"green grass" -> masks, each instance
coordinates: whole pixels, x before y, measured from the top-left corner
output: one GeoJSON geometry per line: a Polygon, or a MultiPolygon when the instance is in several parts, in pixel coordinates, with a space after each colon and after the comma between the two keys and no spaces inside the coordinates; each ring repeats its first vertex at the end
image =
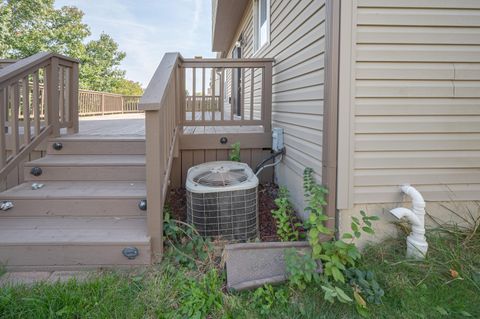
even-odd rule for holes
{"type": "MultiPolygon", "coordinates": [[[[0,318],[183,318],[192,317],[185,312],[187,304],[201,306],[204,297],[220,298],[221,307],[210,306],[208,318],[262,318],[259,307],[255,304],[252,291],[235,294],[225,293],[217,282],[207,287],[198,283],[202,275],[174,265],[165,260],[161,265],[130,272],[106,272],[85,283],[71,282],[50,285],[40,284],[31,287],[20,286],[0,288],[0,318]]],[[[461,318],[469,316],[480,319],[480,233],[464,244],[464,237],[459,235],[439,236],[433,232],[429,232],[430,251],[427,260],[423,262],[413,262],[404,260],[405,239],[395,239],[368,248],[364,251],[363,268],[374,270],[377,279],[386,292],[381,306],[369,306],[371,318],[461,318]],[[454,280],[449,269],[457,270],[460,276],[454,280]]],[[[312,287],[301,293],[290,290],[290,303],[275,306],[267,318],[354,318],[358,317],[352,305],[324,303],[321,292],[312,287]]]]}

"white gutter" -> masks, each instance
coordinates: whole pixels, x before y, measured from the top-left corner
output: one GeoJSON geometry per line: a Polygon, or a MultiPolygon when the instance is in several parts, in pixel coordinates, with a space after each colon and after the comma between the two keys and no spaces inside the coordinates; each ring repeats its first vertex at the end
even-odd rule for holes
{"type": "Polygon", "coordinates": [[[410,223],[412,227],[412,231],[407,238],[407,252],[406,254],[407,258],[424,259],[428,249],[428,244],[425,237],[425,224],[424,220],[425,214],[425,202],[422,195],[413,187],[409,185],[403,185],[401,188],[402,192],[411,197],[412,201],[413,210],[402,207],[396,208],[390,211],[396,218],[400,219],[405,217],[410,223]]]}

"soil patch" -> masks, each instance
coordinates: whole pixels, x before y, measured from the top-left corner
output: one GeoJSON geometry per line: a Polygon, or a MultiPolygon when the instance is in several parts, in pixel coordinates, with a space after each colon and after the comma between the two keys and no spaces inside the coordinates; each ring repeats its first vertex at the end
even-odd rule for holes
{"type": "MultiPolygon", "coordinates": [[[[259,227],[261,241],[280,241],[276,233],[276,227],[274,218],[272,217],[271,210],[278,208],[273,201],[277,197],[278,191],[278,185],[271,183],[259,185],[258,190],[259,227]]],[[[186,221],[186,191],[184,187],[171,190],[166,200],[167,205],[171,208],[171,218],[179,220],[186,221]]]]}

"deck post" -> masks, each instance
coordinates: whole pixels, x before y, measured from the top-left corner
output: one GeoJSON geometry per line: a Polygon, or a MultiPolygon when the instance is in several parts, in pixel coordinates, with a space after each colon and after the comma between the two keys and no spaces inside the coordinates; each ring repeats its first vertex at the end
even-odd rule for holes
{"type": "Polygon", "coordinates": [[[149,110],[145,111],[146,137],[146,164],[147,210],[148,231],[151,241],[153,260],[158,260],[163,253],[163,209],[162,205],[163,201],[162,183],[163,179],[161,175],[164,171],[163,167],[164,163],[162,155],[164,148],[163,142],[164,138],[160,123],[162,119],[158,110],[149,110]]]}
{"type": "Polygon", "coordinates": [[[68,104],[70,108],[69,112],[70,120],[70,124],[68,130],[68,134],[73,134],[78,133],[79,129],[79,72],[79,68],[78,63],[73,63],[71,70],[70,68],[69,85],[70,86],[69,93],[69,102],[68,104]]]}
{"type": "Polygon", "coordinates": [[[59,110],[59,62],[57,57],[51,57],[50,64],[47,70],[46,78],[48,85],[47,99],[48,103],[47,108],[48,120],[48,124],[52,127],[51,134],[54,138],[60,135],[59,110]]]}

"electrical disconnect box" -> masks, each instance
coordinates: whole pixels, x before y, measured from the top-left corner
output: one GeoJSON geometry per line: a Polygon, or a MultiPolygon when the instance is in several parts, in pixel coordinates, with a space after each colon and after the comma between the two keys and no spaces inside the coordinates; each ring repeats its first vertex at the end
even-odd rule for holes
{"type": "Polygon", "coordinates": [[[283,128],[273,128],[272,131],[272,150],[275,152],[277,152],[283,149],[284,147],[284,138],[283,134],[284,134],[283,128]]]}

